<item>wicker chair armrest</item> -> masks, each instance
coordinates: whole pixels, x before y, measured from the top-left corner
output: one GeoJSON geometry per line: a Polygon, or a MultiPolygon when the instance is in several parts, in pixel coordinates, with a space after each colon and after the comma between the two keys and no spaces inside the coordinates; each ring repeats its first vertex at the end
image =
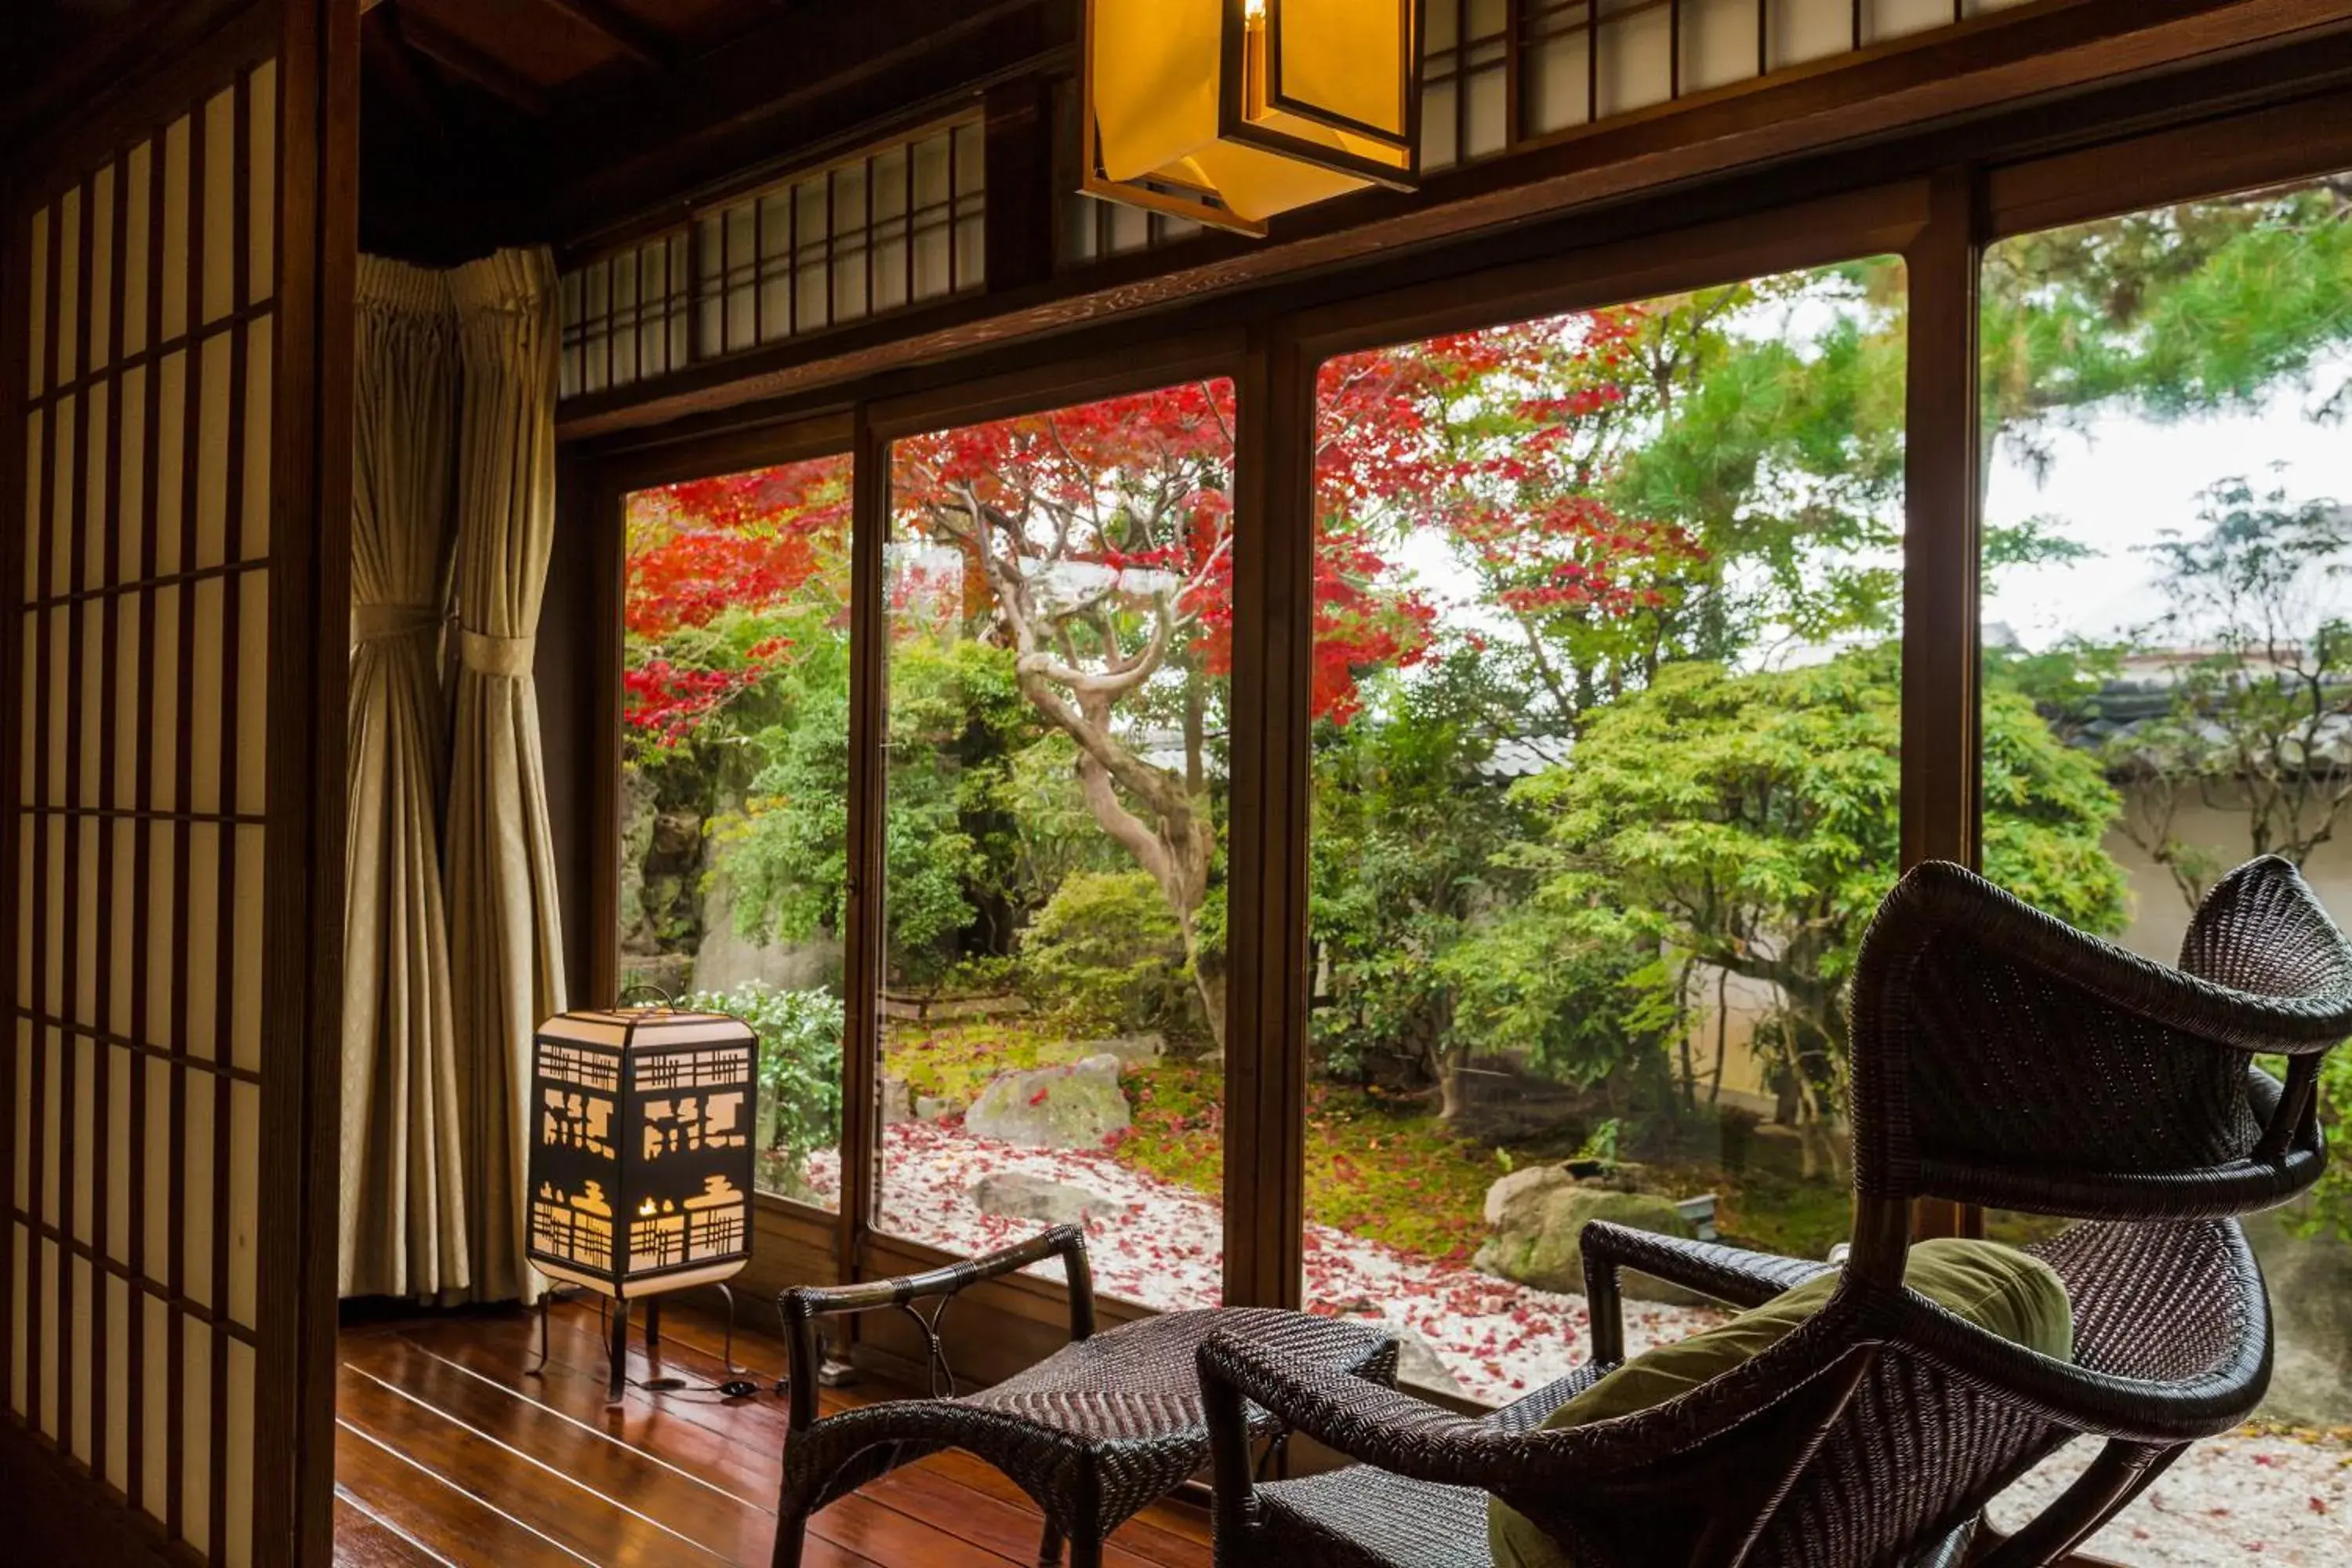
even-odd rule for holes
{"type": "Polygon", "coordinates": [[[1449,1485],[1479,1486],[1491,1479],[1498,1461],[1521,1447],[1523,1438],[1365,1378],[1314,1367],[1286,1353],[1230,1334],[1217,1333],[1202,1344],[1197,1359],[1213,1448],[1213,1466],[1221,1515],[1232,1499],[1246,1500],[1251,1483],[1244,1399],[1262,1407],[1293,1431],[1304,1434],[1349,1458],[1412,1479],[1449,1485]]]}
{"type": "Polygon", "coordinates": [[[978,1257],[913,1275],[834,1286],[793,1288],[778,1298],[786,1311],[818,1316],[863,1311],[931,1298],[950,1297],[974,1285],[1014,1272],[1050,1257],[1062,1256],[1074,1270],[1086,1270],[1086,1248],[1083,1229],[1076,1225],[1058,1225],[1027,1239],[978,1257]]]}
{"type": "Polygon", "coordinates": [[[1612,1366],[1623,1359],[1623,1323],[1619,1271],[1626,1267],[1744,1309],[1755,1307],[1832,1268],[1832,1265],[1639,1230],[1598,1219],[1587,1224],[1580,1237],[1595,1362],[1612,1366]]]}
{"type": "Polygon", "coordinates": [[[778,1296],[778,1310],[789,1350],[793,1430],[800,1430],[815,1420],[815,1393],[822,1357],[815,1324],[820,1318],[908,1305],[918,1300],[950,1299],[975,1285],[1013,1273],[1056,1255],[1063,1258],[1067,1274],[1072,1342],[1086,1340],[1095,1331],[1095,1314],[1090,1266],[1082,1226],[1056,1225],[1025,1240],[981,1256],[914,1275],[833,1286],[793,1288],[778,1296]]]}

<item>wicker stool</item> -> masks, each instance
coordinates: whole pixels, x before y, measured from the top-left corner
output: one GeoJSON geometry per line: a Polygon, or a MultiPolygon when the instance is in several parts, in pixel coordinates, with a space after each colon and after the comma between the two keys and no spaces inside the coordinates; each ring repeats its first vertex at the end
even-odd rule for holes
{"type": "MultiPolygon", "coordinates": [[[[1095,1335],[1082,1233],[1065,1226],[1003,1253],[914,1279],[788,1293],[782,1304],[794,1360],[792,1436],[788,1438],[774,1562],[780,1568],[799,1568],[808,1517],[819,1508],[898,1467],[950,1446],[968,1450],[1001,1469],[1034,1500],[1046,1518],[1040,1561],[1055,1561],[1066,1538],[1072,1568],[1097,1568],[1104,1539],[1121,1523],[1208,1464],[1210,1448],[1196,1368],[1197,1349],[1214,1332],[1238,1336],[1334,1373],[1393,1384],[1397,1342],[1369,1325],[1277,1310],[1241,1309],[1171,1313],[1095,1335]],[[935,1300],[1058,1251],[1071,1268],[1073,1342],[1036,1366],[976,1394],[880,1403],[815,1420],[815,1316],[935,1300]]],[[[1254,1406],[1248,1415],[1254,1436],[1279,1436],[1279,1423],[1254,1406]]],[[[940,1372],[935,1315],[925,1321],[940,1372]]]]}

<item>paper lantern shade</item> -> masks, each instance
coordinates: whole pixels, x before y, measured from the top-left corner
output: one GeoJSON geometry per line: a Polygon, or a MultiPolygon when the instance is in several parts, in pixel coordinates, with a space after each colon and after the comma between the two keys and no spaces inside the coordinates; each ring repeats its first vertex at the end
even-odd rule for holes
{"type": "Polygon", "coordinates": [[[724,1280],[749,1261],[756,1115],[756,1037],[748,1026],[728,1016],[657,1008],[563,1013],[542,1026],[535,1036],[530,1105],[530,1259],[545,1274],[621,1300],[724,1280]]]}
{"type": "Polygon", "coordinates": [[[1084,191],[1256,236],[1273,215],[1375,184],[1408,190],[1417,184],[1421,48],[1421,0],[1087,0],[1083,59],[1084,191]]]}

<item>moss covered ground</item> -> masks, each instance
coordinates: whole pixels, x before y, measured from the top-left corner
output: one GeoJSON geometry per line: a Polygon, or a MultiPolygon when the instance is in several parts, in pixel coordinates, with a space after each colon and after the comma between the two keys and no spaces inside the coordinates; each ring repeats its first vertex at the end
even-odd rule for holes
{"type": "MultiPolygon", "coordinates": [[[[1307,1147],[1308,1219],[1423,1257],[1465,1263],[1486,1235],[1482,1204],[1488,1185],[1514,1164],[1566,1152],[1556,1149],[1497,1150],[1451,1135],[1423,1099],[1385,1096],[1343,1084],[1317,1083],[1310,1088],[1307,1147]]],[[[1213,1196],[1221,1191],[1223,1140],[1221,1072],[1215,1062],[1171,1058],[1125,1075],[1135,1125],[1110,1151],[1121,1163],[1213,1196]]],[[[1653,1165],[1654,1186],[1675,1196],[1711,1191],[1719,1195],[1718,1225],[1728,1237],[1773,1252],[1817,1258],[1848,1232],[1850,1198],[1841,1184],[1804,1180],[1765,1164],[1734,1174],[1708,1162],[1668,1162],[1653,1165]]],[[[1036,1019],[993,1017],[930,1024],[892,1023],[886,1043],[885,1072],[908,1080],[912,1093],[971,1102],[999,1072],[1073,1062],[1087,1053],[1085,1044],[1036,1019]]]]}

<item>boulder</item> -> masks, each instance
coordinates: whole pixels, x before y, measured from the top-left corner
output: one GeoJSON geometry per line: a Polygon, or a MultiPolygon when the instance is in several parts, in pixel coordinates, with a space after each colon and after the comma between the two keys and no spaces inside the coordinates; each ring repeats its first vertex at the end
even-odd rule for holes
{"type": "Polygon", "coordinates": [[[952,1097],[917,1096],[913,1102],[914,1120],[921,1121],[937,1121],[962,1115],[967,1109],[966,1102],[952,1097]]]}
{"type": "Polygon", "coordinates": [[[1457,1396],[1467,1396],[1467,1391],[1426,1340],[1411,1329],[1393,1324],[1383,1324],[1380,1326],[1398,1340],[1400,1349],[1398,1384],[1457,1396]]]}
{"type": "Polygon", "coordinates": [[[1130,1109],[1118,1082],[1119,1058],[1106,1053],[1090,1057],[1076,1064],[1006,1073],[992,1080],[965,1115],[965,1128],[974,1135],[1027,1146],[1053,1149],[1094,1148],[1131,1124],[1130,1109]]]}
{"type": "Polygon", "coordinates": [[[1116,1058],[1124,1068],[1144,1067],[1157,1063],[1167,1055],[1167,1044],[1163,1036],[1156,1031],[1084,1043],[1079,1048],[1088,1057],[1105,1053],[1116,1058]]]}
{"type": "Polygon", "coordinates": [[[1575,1184],[1572,1177],[1559,1164],[1526,1166],[1510,1172],[1491,1184],[1484,1201],[1484,1220],[1490,1229],[1499,1228],[1507,1211],[1533,1200],[1536,1194],[1559,1187],[1575,1184]]]}
{"type": "Polygon", "coordinates": [[[919,1120],[908,1082],[902,1079],[886,1076],[882,1080],[881,1094],[881,1120],[885,1126],[904,1123],[919,1120]]]}
{"type": "MultiPolygon", "coordinates": [[[[1578,1182],[1527,1180],[1505,1193],[1505,1184],[1530,1173],[1519,1171],[1497,1183],[1489,1194],[1487,1209],[1493,1232],[1473,1262],[1480,1270],[1546,1290],[1581,1294],[1585,1289],[1580,1238],[1586,1223],[1602,1219],[1648,1232],[1688,1237],[1694,1230],[1673,1200],[1654,1194],[1623,1192],[1578,1182]]],[[[1702,1304],[1708,1299],[1635,1272],[1620,1275],[1622,1292],[1629,1298],[1680,1304],[1702,1304]]]]}
{"type": "Polygon", "coordinates": [[[970,1194],[981,1213],[1046,1224],[1082,1224],[1089,1217],[1121,1213],[1120,1205],[1083,1187],[1022,1173],[1000,1173],[984,1176],[970,1189],[970,1194]]]}

